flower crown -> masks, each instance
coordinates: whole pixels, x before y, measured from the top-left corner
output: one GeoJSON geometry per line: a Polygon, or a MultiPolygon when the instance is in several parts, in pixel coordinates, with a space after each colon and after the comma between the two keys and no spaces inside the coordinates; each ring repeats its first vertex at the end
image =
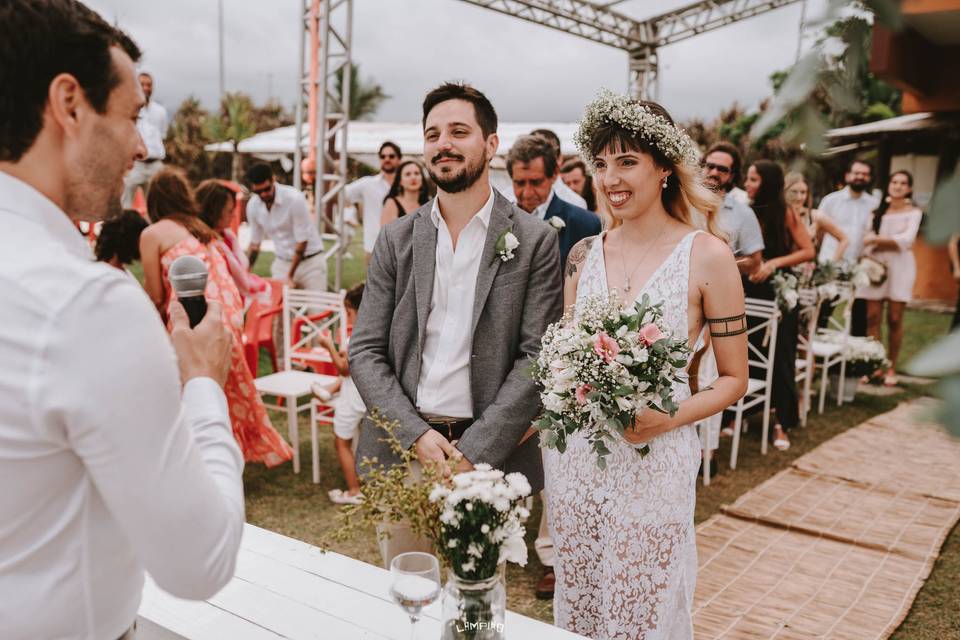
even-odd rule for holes
{"type": "Polygon", "coordinates": [[[592,165],[595,159],[591,152],[591,141],[598,128],[605,124],[614,124],[634,133],[637,137],[649,143],[675,164],[685,164],[695,167],[699,164],[700,152],[697,146],[685,131],[658,115],[628,96],[618,94],[602,88],[597,98],[587,106],[584,115],[574,136],[574,141],[588,165],[592,165]]]}

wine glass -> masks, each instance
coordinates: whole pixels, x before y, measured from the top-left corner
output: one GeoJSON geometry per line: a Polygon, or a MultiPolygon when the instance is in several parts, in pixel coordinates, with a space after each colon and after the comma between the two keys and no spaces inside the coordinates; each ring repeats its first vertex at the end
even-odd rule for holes
{"type": "Polygon", "coordinates": [[[411,639],[416,640],[416,625],[422,609],[438,599],[440,592],[440,576],[438,559],[431,554],[419,552],[410,552],[397,555],[390,564],[391,580],[390,594],[393,598],[408,615],[411,621],[411,639]]]}

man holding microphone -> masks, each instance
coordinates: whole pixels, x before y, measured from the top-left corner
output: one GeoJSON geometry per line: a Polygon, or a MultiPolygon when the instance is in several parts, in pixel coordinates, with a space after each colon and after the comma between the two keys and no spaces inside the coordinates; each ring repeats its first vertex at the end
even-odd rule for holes
{"type": "Polygon", "coordinates": [[[145,100],[133,67],[141,52],[129,38],[76,0],[22,0],[0,5],[5,36],[0,45],[0,78],[6,87],[18,87],[0,103],[0,289],[0,485],[11,489],[0,494],[0,622],[5,640],[48,638],[132,638],[146,569],[162,588],[181,598],[210,598],[232,578],[244,522],[242,459],[232,434],[222,387],[230,361],[231,336],[219,319],[220,310],[214,302],[202,322],[192,330],[181,306],[174,305],[172,343],[146,295],[133,280],[104,263],[96,263],[74,225],[78,221],[96,222],[119,212],[124,173],[146,152],[134,123],[145,100]]]}

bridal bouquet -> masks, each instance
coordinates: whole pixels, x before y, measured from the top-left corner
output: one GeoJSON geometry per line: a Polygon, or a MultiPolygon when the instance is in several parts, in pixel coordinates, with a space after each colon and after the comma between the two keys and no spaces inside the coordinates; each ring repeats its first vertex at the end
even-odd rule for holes
{"type": "MultiPolygon", "coordinates": [[[[568,436],[579,431],[586,436],[597,457],[598,467],[606,469],[607,444],[622,438],[625,429],[631,426],[636,416],[648,408],[673,415],[679,407],[673,399],[673,385],[686,379],[685,371],[690,355],[686,336],[675,337],[667,333],[663,320],[662,304],[652,304],[646,294],[641,300],[626,308],[614,297],[591,297],[579,306],[576,318],[567,317],[549,327],[542,340],[542,351],[532,367],[532,375],[541,387],[543,413],[534,425],[542,434],[542,446],[565,452],[568,436]]],[[[649,453],[649,445],[637,448],[641,456],[649,453]]]]}

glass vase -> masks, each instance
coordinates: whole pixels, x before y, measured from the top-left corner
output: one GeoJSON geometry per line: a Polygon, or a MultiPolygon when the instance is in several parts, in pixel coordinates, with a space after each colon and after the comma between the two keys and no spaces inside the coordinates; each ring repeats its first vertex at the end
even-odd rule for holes
{"type": "Polygon", "coordinates": [[[463,579],[450,572],[444,589],[442,602],[443,622],[442,640],[503,640],[506,605],[506,596],[504,578],[504,564],[500,564],[492,577],[484,580],[469,580],[463,579]]]}

